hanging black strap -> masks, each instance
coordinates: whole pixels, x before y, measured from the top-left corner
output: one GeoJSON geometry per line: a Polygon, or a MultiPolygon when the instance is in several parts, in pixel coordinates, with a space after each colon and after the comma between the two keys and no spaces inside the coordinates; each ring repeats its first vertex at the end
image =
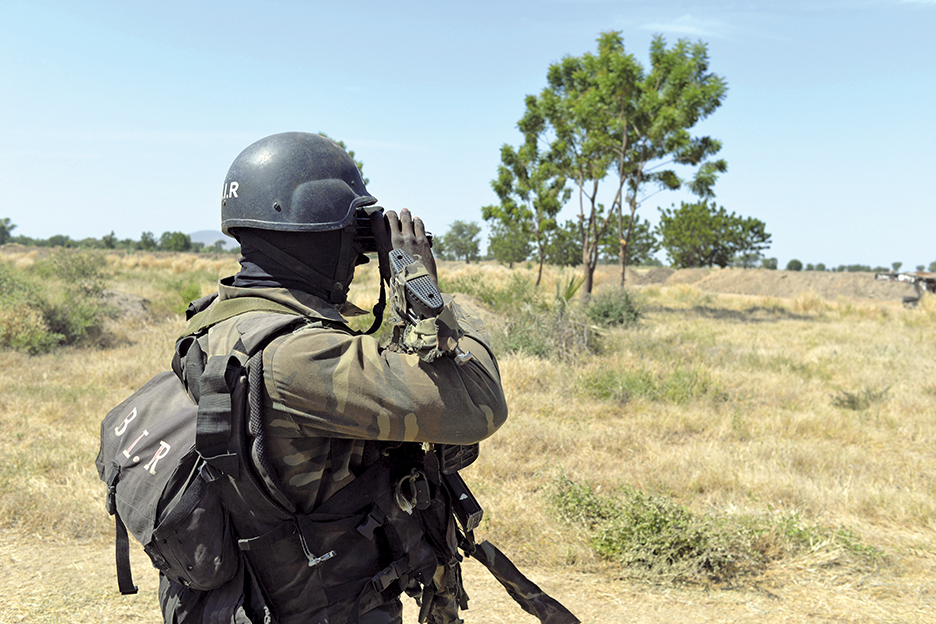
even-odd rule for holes
{"type": "Polygon", "coordinates": [[[116,522],[116,562],[118,585],[120,592],[125,595],[134,594],[138,593],[138,588],[133,582],[129,556],[129,539],[127,530],[119,515],[115,514],[116,522]]]}

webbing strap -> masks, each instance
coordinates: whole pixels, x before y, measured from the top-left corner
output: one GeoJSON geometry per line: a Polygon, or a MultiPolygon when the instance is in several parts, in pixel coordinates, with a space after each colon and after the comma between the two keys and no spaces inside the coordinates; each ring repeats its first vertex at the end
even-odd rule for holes
{"type": "Polygon", "coordinates": [[[230,452],[230,439],[232,430],[230,417],[232,406],[231,390],[227,384],[226,375],[231,358],[236,362],[236,358],[227,355],[209,357],[201,379],[196,432],[196,450],[210,463],[233,478],[237,478],[239,471],[237,454],[230,452]]]}
{"type": "Polygon", "coordinates": [[[138,588],[133,582],[129,556],[129,540],[127,530],[119,515],[115,513],[116,523],[116,562],[118,585],[120,591],[122,595],[135,594],[138,592],[138,588]]]}
{"type": "Polygon", "coordinates": [[[237,297],[216,302],[209,308],[192,316],[183,334],[189,335],[217,324],[232,317],[248,312],[259,311],[275,312],[289,314],[297,316],[303,315],[295,309],[261,297],[249,297],[237,297]]]}

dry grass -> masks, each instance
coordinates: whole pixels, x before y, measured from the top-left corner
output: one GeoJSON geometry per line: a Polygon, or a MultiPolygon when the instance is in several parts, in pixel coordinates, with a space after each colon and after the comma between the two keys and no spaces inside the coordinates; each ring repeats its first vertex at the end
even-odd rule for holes
{"type": "MultiPolygon", "coordinates": [[[[646,313],[638,328],[608,331],[601,355],[582,354],[573,365],[521,355],[503,356],[500,365],[512,415],[502,430],[482,445],[482,458],[464,474],[487,512],[478,534],[495,542],[526,570],[554,580],[563,577],[612,613],[581,606],[597,622],[617,622],[625,611],[639,621],[698,618],[702,621],[936,621],[936,343],[936,297],[925,297],[919,309],[907,310],[896,304],[829,301],[807,293],[794,299],[718,295],[687,285],[638,287],[646,313]],[[558,519],[546,493],[559,473],[608,493],[625,484],[644,492],[666,495],[696,512],[770,517],[794,514],[825,527],[844,527],[887,556],[871,567],[823,545],[775,562],[743,592],[693,594],[691,588],[651,588],[618,579],[622,571],[599,559],[579,531],[558,519]],[[867,392],[882,394],[862,410],[836,406],[837,394],[867,392]],[[640,615],[622,604],[622,595],[653,610],[640,615]]],[[[103,510],[104,490],[93,467],[101,416],[157,371],[165,369],[182,320],[161,314],[121,328],[126,340],[103,350],[62,349],[40,357],[0,351],[0,529],[6,531],[0,566],[28,575],[22,554],[48,540],[83,540],[70,555],[87,566],[90,553],[107,553],[113,523],[103,510]]],[[[91,599],[43,603],[23,576],[0,583],[0,622],[121,621],[126,608],[83,583],[112,582],[112,568],[49,575],[54,595],[74,593],[73,584],[88,589],[91,599]]],[[[142,256],[109,259],[114,275],[109,286],[159,300],[171,284],[194,283],[207,292],[215,275],[236,269],[229,260],[195,267],[190,256],[149,259],[142,256]]],[[[442,264],[445,279],[479,272],[492,283],[509,284],[510,272],[501,266],[442,264]]],[[[351,298],[363,308],[374,304],[377,294],[371,266],[359,272],[351,298]]],[[[549,294],[569,279],[569,271],[549,270],[540,291],[549,294]]],[[[617,275],[610,271],[598,274],[598,288],[614,287],[617,275]]],[[[27,252],[7,262],[29,262],[27,252]]]]}

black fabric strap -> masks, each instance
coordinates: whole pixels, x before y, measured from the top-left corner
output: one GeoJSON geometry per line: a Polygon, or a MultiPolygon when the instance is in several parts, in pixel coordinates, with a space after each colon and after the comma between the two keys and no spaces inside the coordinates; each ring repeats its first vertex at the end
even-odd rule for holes
{"type": "Polygon", "coordinates": [[[197,420],[196,443],[196,450],[210,463],[233,478],[237,478],[239,471],[237,455],[231,452],[230,445],[232,432],[230,418],[232,406],[231,390],[227,384],[226,375],[230,361],[237,359],[228,355],[209,357],[201,381],[197,420]]]}
{"type": "Polygon", "coordinates": [[[129,540],[127,530],[119,515],[115,513],[116,523],[116,562],[118,585],[120,592],[125,595],[134,594],[138,593],[138,588],[133,582],[129,556],[129,540]]]}
{"type": "Polygon", "coordinates": [[[184,521],[188,518],[191,513],[202,499],[209,483],[214,481],[221,476],[210,464],[202,463],[190,486],[186,488],[178,502],[165,517],[159,521],[158,533],[172,532],[184,521]]]}

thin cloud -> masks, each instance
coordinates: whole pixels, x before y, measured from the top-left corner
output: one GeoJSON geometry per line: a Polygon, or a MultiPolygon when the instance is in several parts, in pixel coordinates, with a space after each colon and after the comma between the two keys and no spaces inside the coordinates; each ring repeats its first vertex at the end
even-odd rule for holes
{"type": "Polygon", "coordinates": [[[640,27],[644,30],[648,30],[653,32],[673,34],[683,36],[710,37],[721,38],[725,36],[726,24],[717,20],[698,19],[690,15],[685,15],[665,24],[660,22],[645,24],[640,27]]]}

